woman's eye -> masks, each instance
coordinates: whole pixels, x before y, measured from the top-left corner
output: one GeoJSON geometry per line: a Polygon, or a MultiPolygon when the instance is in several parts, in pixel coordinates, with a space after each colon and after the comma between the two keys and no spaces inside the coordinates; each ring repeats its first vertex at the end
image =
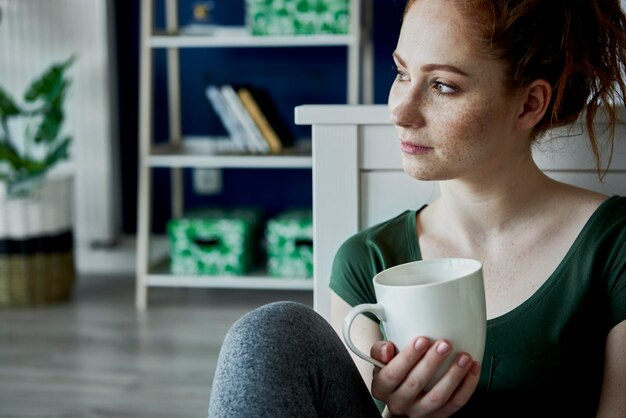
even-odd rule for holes
{"type": "Polygon", "coordinates": [[[395,74],[396,76],[396,80],[401,81],[407,81],[409,80],[408,76],[405,72],[401,70],[396,66],[394,66],[396,65],[392,66],[392,70],[395,74]]]}
{"type": "Polygon", "coordinates": [[[434,89],[438,92],[436,93],[445,94],[452,94],[457,92],[458,90],[456,87],[446,84],[442,82],[438,81],[434,82],[434,89]]]}

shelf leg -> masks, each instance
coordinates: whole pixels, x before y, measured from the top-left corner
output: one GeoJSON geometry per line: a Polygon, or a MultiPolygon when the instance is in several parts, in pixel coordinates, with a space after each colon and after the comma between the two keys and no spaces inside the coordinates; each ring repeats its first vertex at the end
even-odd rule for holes
{"type": "Polygon", "coordinates": [[[137,311],[145,311],[147,307],[147,279],[149,260],[149,247],[151,218],[150,214],[151,196],[151,170],[147,161],[149,156],[152,137],[152,123],[153,53],[147,42],[151,34],[153,25],[153,0],[141,0],[141,34],[140,57],[139,138],[139,165],[138,176],[139,180],[137,214],[137,240],[136,263],[136,296],[135,303],[137,311]]]}

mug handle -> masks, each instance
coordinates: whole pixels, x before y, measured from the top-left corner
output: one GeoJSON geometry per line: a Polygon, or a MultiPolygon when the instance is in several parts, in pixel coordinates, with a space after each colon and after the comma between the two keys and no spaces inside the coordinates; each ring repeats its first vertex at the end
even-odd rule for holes
{"type": "Polygon", "coordinates": [[[386,365],[381,362],[372,358],[364,353],[355,346],[350,337],[350,330],[352,323],[356,317],[356,316],[365,312],[372,312],[380,321],[385,321],[386,317],[383,306],[380,304],[360,304],[351,308],[344,320],[342,330],[344,340],[346,344],[356,355],[378,367],[383,367],[386,365]]]}

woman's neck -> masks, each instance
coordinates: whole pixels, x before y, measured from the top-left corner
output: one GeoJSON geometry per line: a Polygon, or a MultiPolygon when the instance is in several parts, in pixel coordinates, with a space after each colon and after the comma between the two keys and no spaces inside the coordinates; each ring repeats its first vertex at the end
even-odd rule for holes
{"type": "Polygon", "coordinates": [[[440,216],[444,216],[458,228],[475,238],[483,236],[497,235],[515,230],[532,221],[536,215],[540,214],[546,203],[553,198],[553,192],[558,184],[545,175],[531,159],[510,165],[507,170],[500,172],[496,175],[485,176],[478,180],[458,179],[440,182],[441,197],[434,203],[440,216]]]}

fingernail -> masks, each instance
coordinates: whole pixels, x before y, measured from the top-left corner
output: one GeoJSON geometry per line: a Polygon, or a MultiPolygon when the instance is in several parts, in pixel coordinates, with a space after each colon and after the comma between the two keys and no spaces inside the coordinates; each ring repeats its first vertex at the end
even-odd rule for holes
{"type": "Polygon", "coordinates": [[[458,359],[457,363],[459,367],[464,368],[465,368],[469,365],[471,361],[470,357],[464,354],[462,354],[458,359]]]}
{"type": "Polygon", "coordinates": [[[428,339],[427,339],[423,337],[419,337],[415,342],[414,346],[415,350],[420,351],[424,350],[428,345],[429,343],[428,339]]]}
{"type": "Polygon", "coordinates": [[[471,369],[470,372],[472,374],[475,376],[479,375],[481,370],[480,364],[478,362],[474,361],[471,369]]]}
{"type": "Polygon", "coordinates": [[[387,356],[389,351],[389,344],[387,343],[383,343],[381,347],[381,353],[383,356],[387,356]]]}
{"type": "Polygon", "coordinates": [[[449,353],[451,349],[451,348],[450,344],[444,341],[441,341],[438,345],[436,349],[436,352],[441,355],[445,355],[449,353]]]}

